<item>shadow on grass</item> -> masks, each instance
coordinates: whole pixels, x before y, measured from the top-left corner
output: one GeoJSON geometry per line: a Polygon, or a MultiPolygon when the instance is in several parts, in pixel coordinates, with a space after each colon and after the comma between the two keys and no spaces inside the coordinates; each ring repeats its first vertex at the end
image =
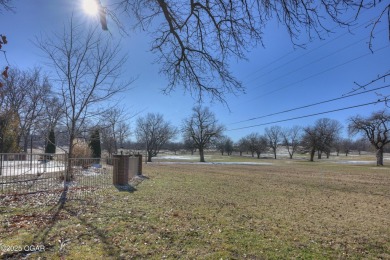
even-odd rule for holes
{"type": "Polygon", "coordinates": [[[137,190],[136,189],[136,188],[129,184],[125,184],[127,185],[114,185],[117,190],[121,192],[127,192],[131,193],[137,190]]]}
{"type": "MultiPolygon", "coordinates": [[[[62,210],[64,210],[68,195],[69,187],[65,182],[64,188],[56,205],[51,208],[48,212],[50,215],[50,212],[54,211],[49,223],[45,227],[42,231],[37,233],[33,238],[30,245],[43,245],[46,250],[55,246],[53,246],[48,244],[46,240],[47,237],[50,232],[55,224],[59,221],[59,217],[62,210]]],[[[38,251],[27,251],[22,248],[23,250],[12,252],[2,255],[2,259],[19,259],[24,258],[30,255],[41,251],[37,250],[38,251]]]]}
{"type": "MultiPolygon", "coordinates": [[[[61,257],[66,257],[67,253],[66,251],[71,249],[65,250],[66,244],[74,240],[80,240],[83,236],[94,237],[101,241],[104,252],[103,257],[119,259],[121,253],[119,248],[115,247],[104,229],[100,229],[90,217],[82,217],[86,211],[84,205],[88,205],[95,204],[92,197],[90,201],[86,198],[90,194],[76,195],[77,196],[86,196],[82,199],[73,199],[72,189],[69,189],[69,185],[65,183],[62,191],[57,203],[46,212],[48,222],[44,222],[41,230],[36,233],[29,244],[32,245],[40,245],[44,246],[44,251],[50,250],[52,254],[56,254],[61,257]],[[68,219],[71,217],[77,219],[78,224],[85,226],[84,230],[87,230],[74,237],[70,238],[67,233],[63,234],[55,230],[55,226],[62,220],[68,219]],[[72,204],[67,203],[70,201],[81,200],[81,206],[79,203],[76,207],[72,204]],[[55,249],[58,241],[58,251],[55,249]],[[48,239],[56,240],[54,241],[48,241],[48,239]]],[[[10,252],[2,255],[1,259],[19,259],[27,257],[38,257],[37,253],[42,253],[42,250],[30,251],[22,250],[17,252],[10,252]]],[[[131,193],[137,190],[135,187],[129,184],[121,186],[114,185],[116,189],[121,192],[127,192],[131,193]]]]}

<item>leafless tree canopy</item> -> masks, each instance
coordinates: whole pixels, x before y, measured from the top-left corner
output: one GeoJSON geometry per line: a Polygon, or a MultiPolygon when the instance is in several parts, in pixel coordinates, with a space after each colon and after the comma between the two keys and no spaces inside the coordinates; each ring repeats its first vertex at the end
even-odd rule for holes
{"type": "Polygon", "coordinates": [[[218,137],[215,143],[216,149],[220,151],[223,156],[225,152],[226,152],[229,157],[232,154],[233,150],[233,140],[229,137],[225,135],[218,137]]]}
{"type": "Polygon", "coordinates": [[[117,153],[118,148],[123,148],[125,142],[129,138],[130,134],[130,126],[127,121],[132,117],[122,108],[111,108],[101,115],[98,125],[102,135],[103,148],[106,149],[110,157],[113,153],[117,153]]]}
{"type": "Polygon", "coordinates": [[[265,131],[265,135],[267,136],[269,144],[274,154],[274,158],[276,159],[276,156],[277,148],[281,142],[282,140],[282,128],[279,126],[273,126],[269,128],[266,128],[265,131]]]}
{"type": "Polygon", "coordinates": [[[193,111],[192,115],[184,120],[183,121],[182,129],[185,139],[191,138],[195,144],[196,148],[198,148],[200,156],[200,162],[205,162],[204,151],[214,138],[217,138],[221,136],[224,129],[222,125],[218,124],[218,120],[216,118],[214,113],[210,111],[207,107],[196,106],[192,109],[193,111]]]}
{"type": "Polygon", "coordinates": [[[336,120],[327,118],[321,118],[316,121],[314,126],[306,127],[304,129],[303,143],[306,147],[310,149],[310,161],[314,161],[314,157],[316,150],[318,153],[318,158],[321,159],[321,155],[324,151],[328,155],[330,154],[330,150],[335,140],[338,140],[342,126],[340,122],[336,120]]]}
{"type": "Polygon", "coordinates": [[[297,126],[292,126],[291,128],[287,128],[283,129],[281,133],[282,137],[282,144],[287,148],[290,158],[291,159],[292,159],[294,154],[297,150],[299,145],[301,144],[302,132],[302,127],[295,125],[297,126]]]}
{"type": "Polygon", "coordinates": [[[286,0],[281,1],[241,0],[236,1],[230,0],[174,0],[170,1],[162,0],[120,0],[116,6],[117,10],[124,11],[137,20],[137,26],[152,33],[153,39],[151,49],[159,55],[157,61],[161,66],[161,72],[169,77],[169,84],[164,91],[169,92],[177,86],[182,86],[201,101],[205,94],[209,94],[213,98],[224,102],[226,93],[239,93],[244,91],[242,84],[230,73],[228,64],[229,58],[245,58],[246,51],[252,47],[263,43],[262,37],[265,26],[271,19],[275,19],[285,27],[293,43],[299,45],[298,38],[304,31],[310,38],[315,37],[323,38],[325,33],[336,24],[343,26],[348,26],[345,14],[351,10],[358,16],[360,9],[374,7],[377,1],[360,1],[339,0],[306,1],[286,0]]]}
{"type": "Polygon", "coordinates": [[[63,32],[44,39],[37,39],[36,44],[42,50],[49,60],[49,64],[53,67],[56,72],[55,83],[59,86],[57,92],[64,108],[65,123],[67,127],[69,138],[69,158],[71,158],[74,141],[84,129],[87,121],[92,118],[96,118],[100,114],[104,112],[107,107],[103,109],[99,106],[102,102],[127,89],[131,82],[131,80],[120,81],[121,77],[122,67],[126,60],[125,56],[121,56],[118,44],[112,44],[108,39],[104,39],[97,28],[92,28],[86,31],[85,28],[74,24],[72,18],[70,24],[64,28],[63,32]]]}
{"type": "Polygon", "coordinates": [[[3,11],[12,11],[13,9],[12,5],[11,4],[12,0],[0,0],[0,14],[3,11]]]}
{"type": "Polygon", "coordinates": [[[144,117],[139,117],[137,120],[137,125],[135,131],[137,141],[144,144],[147,150],[148,156],[148,161],[151,162],[153,156],[156,156],[159,152],[162,146],[170,140],[176,136],[177,130],[176,128],[172,126],[169,122],[165,121],[162,114],[157,114],[149,113],[144,117]]]}
{"type": "Polygon", "coordinates": [[[9,77],[6,79],[4,88],[1,93],[0,98],[0,110],[5,111],[11,111],[17,115],[19,124],[19,130],[17,140],[18,145],[22,146],[24,152],[27,152],[27,147],[29,143],[29,139],[33,131],[39,130],[37,126],[39,122],[45,119],[45,105],[46,99],[50,96],[51,86],[47,78],[38,67],[27,71],[23,71],[16,68],[11,68],[9,71],[9,77]]]}
{"type": "Polygon", "coordinates": [[[372,113],[369,117],[365,118],[360,116],[357,116],[350,118],[350,123],[348,127],[349,133],[353,135],[360,133],[366,136],[369,141],[376,150],[377,165],[383,165],[383,152],[384,146],[390,142],[390,114],[385,110],[372,113]]]}
{"type": "MultiPolygon", "coordinates": [[[[251,153],[252,157],[254,157],[254,153],[258,150],[258,146],[260,135],[257,133],[251,133],[245,137],[246,141],[245,143],[247,144],[247,148],[251,153]]],[[[266,143],[267,145],[267,142],[266,143]]]]}

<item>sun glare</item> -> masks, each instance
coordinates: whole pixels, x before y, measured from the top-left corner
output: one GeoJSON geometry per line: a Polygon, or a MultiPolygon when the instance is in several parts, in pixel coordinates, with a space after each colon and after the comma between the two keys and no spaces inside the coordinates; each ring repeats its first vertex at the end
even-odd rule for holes
{"type": "Polygon", "coordinates": [[[98,12],[98,6],[96,0],[83,0],[83,8],[86,14],[90,15],[92,16],[97,14],[98,12]]]}

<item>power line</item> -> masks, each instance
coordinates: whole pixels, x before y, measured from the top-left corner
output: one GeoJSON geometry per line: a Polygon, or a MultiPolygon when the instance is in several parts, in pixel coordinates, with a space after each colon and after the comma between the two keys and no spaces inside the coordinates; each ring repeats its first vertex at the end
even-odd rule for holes
{"type": "Polygon", "coordinates": [[[289,121],[315,116],[325,114],[332,113],[336,112],[350,109],[360,107],[371,105],[379,103],[386,102],[386,99],[381,99],[383,100],[376,100],[378,101],[363,104],[347,107],[331,110],[323,112],[316,113],[302,116],[285,119],[276,121],[259,124],[242,127],[239,128],[229,129],[226,131],[232,131],[246,129],[261,126],[272,124],[289,121]]]}
{"type": "MultiPolygon", "coordinates": [[[[255,100],[261,97],[263,97],[274,93],[292,86],[307,80],[315,77],[324,73],[332,70],[345,65],[352,62],[372,54],[373,53],[369,52],[365,54],[357,57],[335,66],[330,67],[325,70],[324,70],[300,80],[292,83],[286,86],[273,90],[261,95],[255,97],[247,101],[247,102],[255,100]]],[[[378,52],[383,50],[390,46],[390,45],[387,45],[385,46],[374,51],[374,52],[378,52]]]]}
{"type": "Polygon", "coordinates": [[[286,110],[269,114],[252,118],[244,120],[239,121],[237,122],[231,123],[231,125],[241,123],[263,118],[281,114],[297,110],[314,106],[339,100],[350,97],[367,93],[374,91],[379,90],[390,87],[390,85],[385,85],[387,86],[380,87],[373,89],[347,95],[345,95],[341,97],[331,99],[318,102],[307,105],[302,106],[286,110]]]}
{"type": "MultiPolygon", "coordinates": [[[[365,40],[366,40],[367,37],[364,37],[359,40],[354,42],[339,49],[331,53],[317,59],[292,71],[291,71],[288,73],[286,73],[279,77],[277,77],[273,79],[258,86],[256,87],[259,88],[269,84],[286,77],[311,65],[330,57],[331,56],[336,54],[359,43],[365,40]]],[[[377,33],[380,33],[386,30],[387,29],[382,29],[382,30],[377,33]]]]}
{"type": "MultiPolygon", "coordinates": [[[[295,61],[300,59],[305,56],[335,41],[355,30],[361,27],[366,26],[371,23],[376,19],[372,18],[358,26],[354,28],[348,32],[346,32],[332,39],[309,51],[304,53],[304,54],[290,60],[269,71],[265,72],[251,80],[245,83],[251,82],[278,69],[295,61]]],[[[293,50],[281,56],[277,59],[263,66],[257,70],[246,76],[247,77],[248,77],[258,72],[282,59],[295,52],[295,50],[293,50]]]]}

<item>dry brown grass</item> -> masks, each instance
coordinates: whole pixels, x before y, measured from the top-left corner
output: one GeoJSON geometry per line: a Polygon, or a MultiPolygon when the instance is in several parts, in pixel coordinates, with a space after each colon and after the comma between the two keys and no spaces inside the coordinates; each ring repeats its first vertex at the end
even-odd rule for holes
{"type": "Polygon", "coordinates": [[[313,163],[279,160],[273,165],[246,166],[242,165],[205,165],[193,164],[183,165],[149,164],[143,168],[149,179],[138,185],[135,192],[119,192],[115,189],[107,189],[103,196],[90,197],[82,200],[70,200],[59,211],[50,207],[40,207],[2,204],[0,217],[1,229],[0,241],[4,244],[45,242],[47,246],[47,251],[34,255],[50,259],[57,258],[76,259],[109,258],[113,259],[152,258],[260,259],[390,259],[390,169],[365,166],[313,163]],[[46,226],[36,226],[32,216],[40,217],[46,226]],[[53,223],[44,213],[58,216],[53,223]]]}

